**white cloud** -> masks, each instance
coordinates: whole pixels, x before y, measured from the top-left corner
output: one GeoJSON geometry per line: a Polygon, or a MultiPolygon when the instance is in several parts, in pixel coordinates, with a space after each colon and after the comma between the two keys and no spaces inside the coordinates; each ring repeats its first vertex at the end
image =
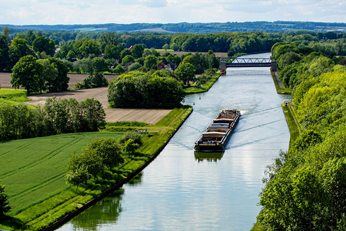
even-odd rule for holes
{"type": "Polygon", "coordinates": [[[91,0],[62,0],[58,1],[54,0],[0,0],[0,7],[3,11],[0,15],[0,24],[17,24],[21,25],[28,24],[83,24],[106,23],[131,23],[140,22],[157,23],[192,22],[260,21],[274,21],[279,20],[302,21],[307,21],[346,22],[346,10],[345,3],[338,0],[226,0],[217,0],[213,1],[207,0],[137,0],[130,1],[124,0],[101,0],[97,1],[91,0]]]}

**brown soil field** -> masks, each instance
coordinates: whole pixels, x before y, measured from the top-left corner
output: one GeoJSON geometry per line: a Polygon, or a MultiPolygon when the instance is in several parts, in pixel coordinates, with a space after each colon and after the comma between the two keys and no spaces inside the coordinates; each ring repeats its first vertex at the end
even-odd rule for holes
{"type": "Polygon", "coordinates": [[[106,114],[106,122],[129,121],[136,121],[143,122],[151,124],[155,124],[168,114],[172,110],[156,109],[128,109],[108,108],[107,87],[88,89],[74,91],[69,91],[36,95],[28,96],[32,101],[25,102],[26,104],[35,106],[39,104],[44,105],[46,99],[54,96],[59,97],[63,99],[67,99],[74,98],[79,102],[84,100],[87,98],[93,98],[99,100],[102,104],[105,110],[106,114]]]}
{"type": "MultiPolygon", "coordinates": [[[[195,52],[191,52],[175,51],[160,51],[161,56],[162,55],[167,52],[173,54],[178,54],[176,55],[180,56],[184,54],[190,53],[193,54],[197,53],[195,52]]],[[[216,57],[228,57],[227,52],[215,52],[216,57]]],[[[205,54],[208,52],[201,52],[199,53],[205,54]]]]}
{"type": "MultiPolygon", "coordinates": [[[[70,79],[69,84],[69,88],[72,89],[73,89],[75,84],[78,82],[82,82],[88,75],[89,74],[68,74],[68,76],[70,79]]],[[[1,87],[6,88],[12,88],[12,86],[10,82],[11,80],[11,73],[7,73],[1,72],[0,75],[0,81],[1,87]]],[[[117,75],[103,75],[108,79],[106,80],[111,81],[115,78],[119,76],[117,75]]]]}
{"type": "Polygon", "coordinates": [[[11,80],[11,73],[3,72],[1,72],[0,75],[0,83],[2,88],[12,88],[12,86],[10,82],[11,80]]]}

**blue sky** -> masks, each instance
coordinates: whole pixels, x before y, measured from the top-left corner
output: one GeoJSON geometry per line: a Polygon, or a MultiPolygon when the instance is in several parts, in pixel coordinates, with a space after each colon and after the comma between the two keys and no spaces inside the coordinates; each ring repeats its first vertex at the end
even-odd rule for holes
{"type": "Polygon", "coordinates": [[[346,1],[336,0],[214,0],[216,1],[205,0],[94,0],[0,0],[0,24],[14,24],[18,25],[39,24],[84,24],[107,23],[134,23],[138,22],[157,23],[200,22],[215,22],[274,21],[278,20],[301,21],[338,22],[346,22],[346,1]]]}

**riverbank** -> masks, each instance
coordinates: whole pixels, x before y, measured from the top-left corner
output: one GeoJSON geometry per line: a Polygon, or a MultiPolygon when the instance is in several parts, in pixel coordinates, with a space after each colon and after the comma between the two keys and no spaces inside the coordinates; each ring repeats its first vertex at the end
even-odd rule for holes
{"type": "Polygon", "coordinates": [[[292,102],[286,102],[281,104],[290,132],[290,145],[298,138],[301,133],[301,126],[295,114],[293,104],[292,102]]]}
{"type": "Polygon", "coordinates": [[[223,73],[219,72],[212,77],[204,84],[200,86],[191,86],[187,88],[184,89],[186,93],[186,94],[190,94],[203,93],[208,91],[214,84],[219,78],[222,74],[223,73]]]}
{"type": "MultiPolygon", "coordinates": [[[[105,196],[113,190],[119,187],[131,179],[148,165],[155,158],[186,119],[191,113],[193,109],[187,106],[183,108],[175,109],[154,126],[149,128],[155,131],[146,134],[142,139],[144,144],[138,151],[140,153],[127,159],[121,166],[117,167],[116,171],[119,177],[118,179],[107,178],[98,180],[92,187],[84,186],[77,187],[72,186],[65,188],[55,195],[53,195],[41,201],[26,208],[1,221],[0,228],[10,230],[41,230],[65,216],[65,218],[57,223],[65,222],[85,209],[105,196]],[[65,215],[71,213],[71,215],[65,215]]],[[[64,174],[61,174],[60,184],[64,184],[64,174]]],[[[67,169],[67,161],[61,161],[66,164],[65,169],[67,169]]],[[[147,127],[141,127],[141,130],[145,130],[147,127]]],[[[134,127],[130,122],[129,127],[134,127]]],[[[74,136],[74,134],[66,134],[67,135],[74,136]]],[[[51,137],[44,137],[42,138],[48,139],[51,137]]],[[[103,135],[103,132],[98,133],[103,135]]],[[[52,231],[52,228],[47,229],[52,231]]],[[[109,132],[106,134],[113,134],[109,132]]],[[[71,145],[70,143],[65,145],[71,145]]]]}
{"type": "Polygon", "coordinates": [[[291,94],[292,92],[293,91],[289,88],[286,88],[283,83],[279,80],[277,72],[275,72],[271,71],[271,75],[275,85],[276,90],[278,94],[291,94]]]}

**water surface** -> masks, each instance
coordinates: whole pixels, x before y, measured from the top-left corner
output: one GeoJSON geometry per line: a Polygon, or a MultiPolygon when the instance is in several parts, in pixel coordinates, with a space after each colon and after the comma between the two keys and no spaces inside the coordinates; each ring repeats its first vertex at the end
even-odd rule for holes
{"type": "MultiPolygon", "coordinates": [[[[259,201],[258,195],[261,191],[265,167],[277,157],[280,150],[288,150],[289,132],[281,107],[281,103],[290,97],[277,94],[268,68],[229,68],[226,75],[221,77],[207,93],[188,96],[185,100],[185,104],[194,105],[194,111],[154,162],[149,165],[138,178],[136,183],[124,185],[123,190],[114,193],[72,220],[59,229],[60,231],[71,230],[199,230],[250,230],[260,209],[257,205],[259,201]],[[223,154],[214,158],[196,159],[193,150],[193,144],[221,110],[228,108],[237,108],[241,110],[242,116],[223,154]]],[[[251,57],[269,57],[270,53],[248,56],[251,57]]]]}

